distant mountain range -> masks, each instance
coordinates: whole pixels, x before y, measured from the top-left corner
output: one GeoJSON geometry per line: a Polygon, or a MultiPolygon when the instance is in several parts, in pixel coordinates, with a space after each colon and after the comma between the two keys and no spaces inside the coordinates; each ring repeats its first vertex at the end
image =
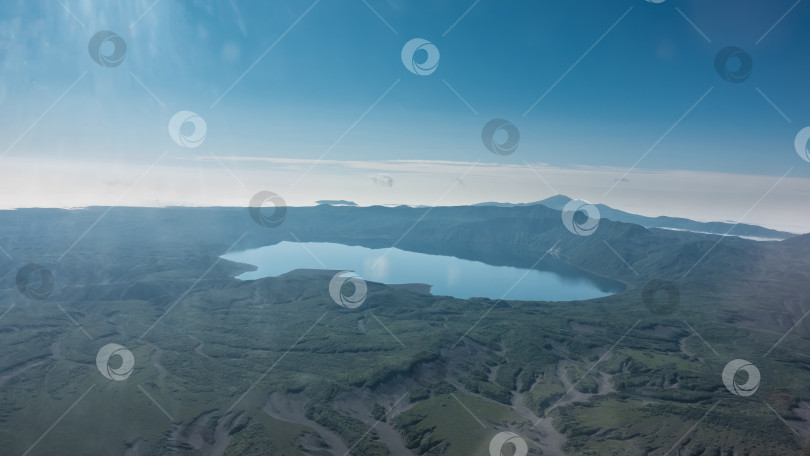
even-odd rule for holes
{"type": "Polygon", "coordinates": [[[316,201],[316,204],[320,205],[343,206],[357,206],[357,204],[351,201],[343,200],[318,200],[320,201],[316,201]]]}
{"type": "MultiPolygon", "coordinates": [[[[796,234],[743,223],[736,224],[725,222],[701,222],[690,219],[664,216],[650,217],[634,214],[612,208],[603,204],[595,204],[599,211],[601,218],[640,225],[646,228],[654,228],[689,231],[705,234],[728,235],[747,238],[752,238],[756,240],[782,240],[795,236],[796,234]]],[[[487,206],[510,207],[541,205],[560,211],[572,199],[564,195],[557,195],[537,202],[527,203],[506,203],[488,202],[476,204],[475,206],[487,206]]]]}

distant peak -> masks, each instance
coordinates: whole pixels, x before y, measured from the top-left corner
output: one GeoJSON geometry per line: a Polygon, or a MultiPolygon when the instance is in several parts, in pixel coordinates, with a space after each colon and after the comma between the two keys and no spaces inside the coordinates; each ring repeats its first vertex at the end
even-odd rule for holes
{"type": "Polygon", "coordinates": [[[562,210],[564,206],[573,199],[563,194],[558,194],[545,199],[538,202],[537,204],[541,204],[548,207],[553,209],[562,210]]]}
{"type": "Polygon", "coordinates": [[[554,209],[561,210],[565,204],[566,204],[573,199],[565,195],[559,194],[560,195],[555,195],[545,199],[538,201],[523,203],[497,202],[485,202],[474,204],[472,206],[486,206],[509,207],[521,207],[538,205],[542,205],[554,209]]]}

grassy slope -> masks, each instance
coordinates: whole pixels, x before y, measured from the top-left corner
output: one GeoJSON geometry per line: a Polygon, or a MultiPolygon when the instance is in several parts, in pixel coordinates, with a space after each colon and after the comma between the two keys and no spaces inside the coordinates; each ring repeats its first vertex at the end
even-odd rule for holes
{"type": "MultiPolygon", "coordinates": [[[[369,426],[334,410],[331,401],[337,391],[361,388],[373,390],[399,374],[405,375],[421,350],[439,351],[450,346],[492,306],[495,301],[428,297],[371,283],[367,304],[356,310],[340,309],[327,296],[328,277],[287,277],[242,283],[229,279],[239,267],[221,261],[140,343],[137,338],[212,264],[243,228],[197,214],[192,224],[187,216],[114,218],[115,210],[105,222],[57,267],[57,291],[47,301],[33,302],[6,291],[3,301],[17,305],[0,323],[2,372],[35,360],[45,361],[0,386],[0,441],[12,454],[21,453],[91,385],[97,385],[39,445],[32,454],[53,454],[64,448],[76,449],[76,454],[114,454],[140,438],[155,453],[164,451],[171,423],[138,388],[139,384],[179,423],[187,423],[208,409],[221,416],[270,366],[276,365],[234,409],[247,412],[252,424],[234,433],[229,454],[243,454],[251,444],[273,446],[279,454],[298,454],[296,442],[304,427],[274,420],[259,410],[271,391],[304,391],[310,418],[336,431],[349,445],[359,440],[369,426]],[[125,345],[136,355],[136,372],[125,382],[107,382],[94,368],[97,348],[111,341],[125,345]],[[60,303],[95,339],[89,341],[53,304],[60,303]],[[146,341],[163,349],[158,362],[169,372],[164,379],[150,360],[155,351],[146,341]],[[404,349],[377,323],[372,313],[405,343],[404,349]],[[326,316],[285,356],[297,339],[326,312],[326,316]],[[204,341],[203,355],[196,352],[197,340],[204,341]],[[152,222],[166,229],[148,230],[152,222]]],[[[808,400],[807,331],[801,324],[766,358],[763,353],[806,312],[808,239],[796,238],[777,244],[754,244],[734,239],[724,240],[679,286],[683,301],[675,314],[665,317],[650,314],[641,304],[639,286],[652,277],[678,278],[715,243],[710,237],[680,233],[652,233],[629,225],[604,223],[596,235],[586,239],[559,233],[545,213],[519,212],[488,227],[476,226],[492,214],[434,214],[413,232],[412,248],[425,249],[440,243],[451,254],[470,242],[466,256],[476,259],[500,248],[500,260],[522,266],[559,235],[563,261],[626,282],[630,288],[615,296],[582,303],[499,303],[467,336],[486,350],[450,370],[465,390],[490,399],[454,392],[488,427],[485,432],[448,394],[453,388],[443,384],[395,421],[403,435],[421,435],[447,454],[462,454],[507,425],[528,426],[503,406],[519,383],[527,392],[527,404],[539,416],[563,394],[554,367],[564,358],[574,382],[638,320],[638,326],[576,388],[584,392],[595,389],[597,372],[612,374],[616,392],[553,410],[555,426],[569,437],[565,450],[580,454],[664,453],[719,400],[719,404],[681,444],[695,454],[748,450],[753,454],[797,454],[800,443],[762,401],[766,401],[786,419],[796,418],[790,409],[801,400],[808,400]],[[763,374],[763,383],[754,397],[732,397],[719,380],[724,364],[735,357],[752,360],[763,374]],[[637,271],[638,277],[599,244],[608,240],[637,271]],[[686,321],[704,337],[714,352],[690,331],[686,321]],[[572,322],[598,329],[591,332],[576,331],[572,322]],[[514,238],[516,232],[533,233],[529,238],[514,238]],[[487,379],[497,365],[495,380],[487,379]]],[[[40,216],[55,225],[53,237],[39,238],[36,231],[47,228],[36,216],[15,214],[4,226],[9,251],[17,261],[46,261],[93,218],[69,213],[66,219],[40,216]]],[[[329,238],[350,225],[357,240],[393,230],[387,223],[408,227],[406,214],[400,219],[381,219],[376,227],[346,215],[317,234],[308,215],[291,224],[302,238],[329,238]]],[[[372,431],[354,448],[357,454],[387,453],[372,431]]],[[[281,234],[251,231],[244,242],[261,244],[281,234]]],[[[13,279],[17,264],[2,264],[7,282],[13,279]]]]}

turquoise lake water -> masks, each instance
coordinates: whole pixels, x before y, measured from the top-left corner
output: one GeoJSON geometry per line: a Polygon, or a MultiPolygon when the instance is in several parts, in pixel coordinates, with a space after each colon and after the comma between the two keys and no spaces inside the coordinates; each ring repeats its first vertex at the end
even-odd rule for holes
{"type": "Polygon", "coordinates": [[[397,249],[373,249],[336,243],[316,242],[285,242],[273,245],[241,251],[230,252],[222,257],[227,260],[254,265],[259,269],[236,276],[243,281],[280,275],[296,269],[320,269],[353,271],[367,281],[389,284],[424,283],[432,286],[431,293],[435,295],[446,295],[459,298],[484,297],[495,299],[561,301],[589,299],[614,294],[624,288],[621,284],[585,274],[571,274],[570,270],[564,275],[551,271],[491,265],[485,263],[448,256],[424,254],[397,249]]]}

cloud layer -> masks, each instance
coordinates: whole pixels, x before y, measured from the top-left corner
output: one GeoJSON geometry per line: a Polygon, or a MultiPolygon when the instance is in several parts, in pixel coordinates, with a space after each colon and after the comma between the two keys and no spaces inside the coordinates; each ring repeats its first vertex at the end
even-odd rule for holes
{"type": "Polygon", "coordinates": [[[236,156],[180,156],[157,154],[151,164],[104,164],[8,158],[0,174],[0,208],[37,207],[81,207],[93,205],[160,206],[245,206],[256,192],[269,189],[283,197],[289,206],[312,205],[319,200],[349,200],[361,205],[464,205],[485,202],[534,202],[560,193],[647,216],[680,216],[702,221],[740,221],[793,232],[810,232],[810,213],[801,210],[810,195],[810,180],[792,177],[747,175],[695,171],[638,169],[624,177],[626,169],[599,167],[557,168],[538,163],[515,165],[493,163],[414,160],[348,161],[236,156]]]}

